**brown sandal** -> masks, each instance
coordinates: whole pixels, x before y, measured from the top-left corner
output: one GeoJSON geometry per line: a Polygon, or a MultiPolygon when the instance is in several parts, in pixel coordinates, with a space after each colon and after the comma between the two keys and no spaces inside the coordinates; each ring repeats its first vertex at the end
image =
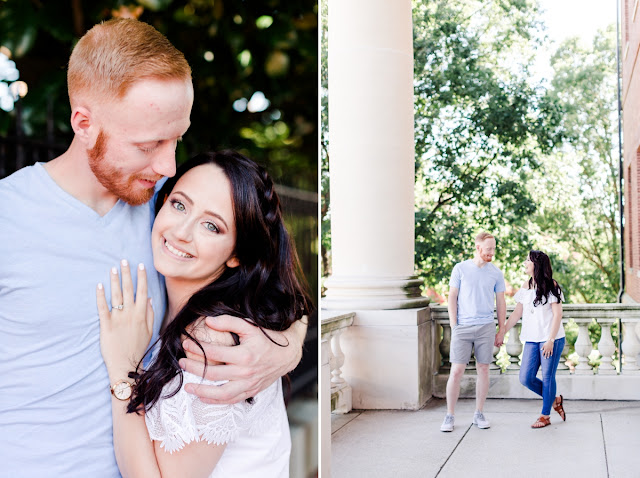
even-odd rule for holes
{"type": "Polygon", "coordinates": [[[542,428],[551,425],[550,418],[541,415],[531,426],[531,428],[542,428]]]}
{"type": "Polygon", "coordinates": [[[563,408],[563,399],[562,395],[559,395],[554,402],[553,408],[561,417],[563,421],[566,421],[566,414],[563,408]],[[559,398],[559,403],[558,401],[559,398]]]}

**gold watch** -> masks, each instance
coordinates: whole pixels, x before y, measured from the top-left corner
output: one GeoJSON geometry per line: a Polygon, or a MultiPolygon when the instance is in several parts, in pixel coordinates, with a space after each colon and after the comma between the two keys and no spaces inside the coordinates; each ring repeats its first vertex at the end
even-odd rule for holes
{"type": "Polygon", "coordinates": [[[132,384],[125,380],[119,380],[110,387],[112,395],[118,400],[125,401],[129,400],[132,394],[132,384]]]}

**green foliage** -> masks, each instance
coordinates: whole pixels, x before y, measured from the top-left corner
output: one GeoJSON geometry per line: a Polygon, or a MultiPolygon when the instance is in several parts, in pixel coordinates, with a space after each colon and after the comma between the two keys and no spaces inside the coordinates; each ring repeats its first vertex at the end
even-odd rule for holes
{"type": "Polygon", "coordinates": [[[557,252],[554,267],[562,265],[557,278],[569,291],[574,300],[587,303],[616,301],[619,288],[619,239],[617,125],[615,27],[611,26],[607,31],[597,33],[591,46],[584,46],[576,39],[570,39],[560,45],[552,59],[552,65],[555,72],[548,95],[563,110],[562,121],[558,124],[564,138],[562,145],[544,159],[544,167],[537,171],[529,189],[539,206],[535,218],[536,226],[556,243],[557,252]]]}
{"type": "Polygon", "coordinates": [[[331,247],[330,206],[329,171],[329,143],[328,106],[328,25],[327,21],[328,11],[328,1],[322,3],[320,16],[321,20],[320,39],[321,60],[320,73],[320,108],[321,112],[320,135],[320,191],[321,207],[320,211],[321,223],[321,275],[325,277],[331,274],[331,258],[330,253],[331,247]]]}
{"type": "MultiPolygon", "coordinates": [[[[72,48],[79,37],[94,24],[116,16],[133,15],[157,28],[185,55],[193,70],[195,100],[191,118],[192,124],[178,152],[178,159],[183,160],[199,151],[229,147],[243,152],[266,166],[277,182],[310,191],[317,191],[317,6],[315,1],[289,2],[278,0],[262,0],[247,2],[216,0],[102,0],[91,2],[47,2],[16,0],[4,0],[0,9],[0,44],[10,49],[24,81],[29,85],[29,92],[22,102],[26,134],[35,139],[44,137],[48,101],[53,100],[54,134],[61,145],[69,144],[72,134],[68,126],[70,113],[66,90],[65,68],[72,48]],[[234,111],[233,102],[244,99],[245,103],[258,91],[263,93],[271,104],[263,111],[234,111]]],[[[10,135],[13,130],[13,115],[0,112],[0,135],[10,135]]]]}
{"type": "Polygon", "coordinates": [[[533,2],[517,1],[493,2],[483,7],[483,2],[471,0],[418,2],[414,9],[416,183],[416,268],[428,288],[444,289],[454,264],[473,254],[473,236],[483,228],[498,236],[500,261],[512,276],[516,275],[512,264],[520,262],[533,244],[528,232],[529,217],[536,211],[536,205],[525,185],[534,170],[540,167],[540,155],[555,145],[559,110],[538,85],[531,85],[527,73],[533,58],[533,40],[541,26],[535,21],[536,7],[533,2]]]}
{"type": "Polygon", "coordinates": [[[575,351],[575,343],[577,340],[579,328],[577,324],[571,319],[568,323],[564,324],[566,342],[569,346],[569,353],[566,355],[572,355],[575,351]]]}
{"type": "Polygon", "coordinates": [[[453,264],[473,256],[473,236],[482,229],[497,235],[498,249],[496,260],[508,282],[517,290],[524,279],[520,265],[531,248],[543,250],[550,255],[556,276],[570,302],[615,302],[618,289],[618,247],[615,70],[615,39],[612,29],[597,35],[591,48],[582,47],[575,38],[561,45],[552,59],[554,74],[551,83],[533,82],[531,73],[537,48],[541,47],[543,28],[537,19],[536,2],[506,0],[488,3],[474,0],[434,1],[415,1],[414,13],[416,181],[416,271],[425,283],[426,292],[445,293],[453,264]]]}

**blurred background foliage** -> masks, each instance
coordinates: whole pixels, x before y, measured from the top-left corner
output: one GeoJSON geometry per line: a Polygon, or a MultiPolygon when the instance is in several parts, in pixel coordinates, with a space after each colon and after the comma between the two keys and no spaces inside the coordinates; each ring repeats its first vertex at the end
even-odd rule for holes
{"type": "Polygon", "coordinates": [[[327,21],[328,11],[328,2],[321,3],[321,24],[319,41],[321,54],[320,69],[320,121],[321,125],[320,132],[320,189],[321,203],[320,208],[321,230],[321,277],[328,277],[331,273],[331,262],[330,258],[331,250],[330,192],[329,185],[330,180],[329,169],[329,135],[328,112],[328,25],[327,21]]]}
{"type": "MultiPolygon", "coordinates": [[[[72,137],[69,124],[70,111],[66,88],[66,65],[74,43],[94,24],[115,17],[134,17],[153,25],[184,53],[193,70],[195,98],[191,119],[192,124],[178,151],[178,160],[182,161],[198,151],[228,147],[239,150],[266,166],[277,183],[313,192],[317,191],[317,34],[317,6],[315,0],[296,2],[273,0],[234,1],[226,0],[114,0],[82,1],[0,0],[0,44],[8,50],[20,73],[20,79],[28,84],[28,94],[21,100],[25,135],[36,139],[44,135],[47,116],[47,98],[53,98],[55,138],[63,146],[68,145],[72,137]]],[[[0,111],[0,135],[12,135],[14,114],[0,111]]]]}

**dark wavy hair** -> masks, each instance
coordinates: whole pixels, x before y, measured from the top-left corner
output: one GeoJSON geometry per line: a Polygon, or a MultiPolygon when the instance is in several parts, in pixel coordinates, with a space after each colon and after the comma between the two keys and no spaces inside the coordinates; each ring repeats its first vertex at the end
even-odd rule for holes
{"type": "Polygon", "coordinates": [[[179,167],[175,176],[167,181],[159,192],[155,206],[156,215],[179,179],[188,171],[201,165],[210,164],[219,166],[231,183],[233,208],[236,228],[236,241],[234,253],[239,262],[239,267],[227,268],[218,278],[195,293],[167,326],[159,339],[161,344],[156,357],[145,371],[139,363],[136,372],[129,376],[135,379],[133,394],[128,406],[129,413],[151,408],[160,397],[163,386],[179,374],[180,378],[179,386],[167,396],[174,396],[182,385],[182,374],[177,360],[186,356],[181,343],[186,336],[194,341],[204,354],[204,349],[194,336],[188,332],[188,327],[203,317],[227,314],[242,318],[259,327],[268,338],[278,345],[287,346],[274,341],[265,330],[284,331],[304,315],[309,315],[312,306],[293,243],[284,225],[280,202],[271,179],[263,168],[250,159],[234,151],[200,153],[179,167]]]}
{"type": "Polygon", "coordinates": [[[534,268],[533,276],[529,280],[529,288],[532,288],[535,282],[536,297],[533,302],[534,306],[547,304],[549,295],[552,294],[557,298],[558,302],[562,302],[562,290],[558,283],[553,279],[551,262],[548,256],[543,252],[532,249],[529,253],[529,258],[533,264],[534,268]],[[541,301],[544,297],[544,303],[541,301]]]}

